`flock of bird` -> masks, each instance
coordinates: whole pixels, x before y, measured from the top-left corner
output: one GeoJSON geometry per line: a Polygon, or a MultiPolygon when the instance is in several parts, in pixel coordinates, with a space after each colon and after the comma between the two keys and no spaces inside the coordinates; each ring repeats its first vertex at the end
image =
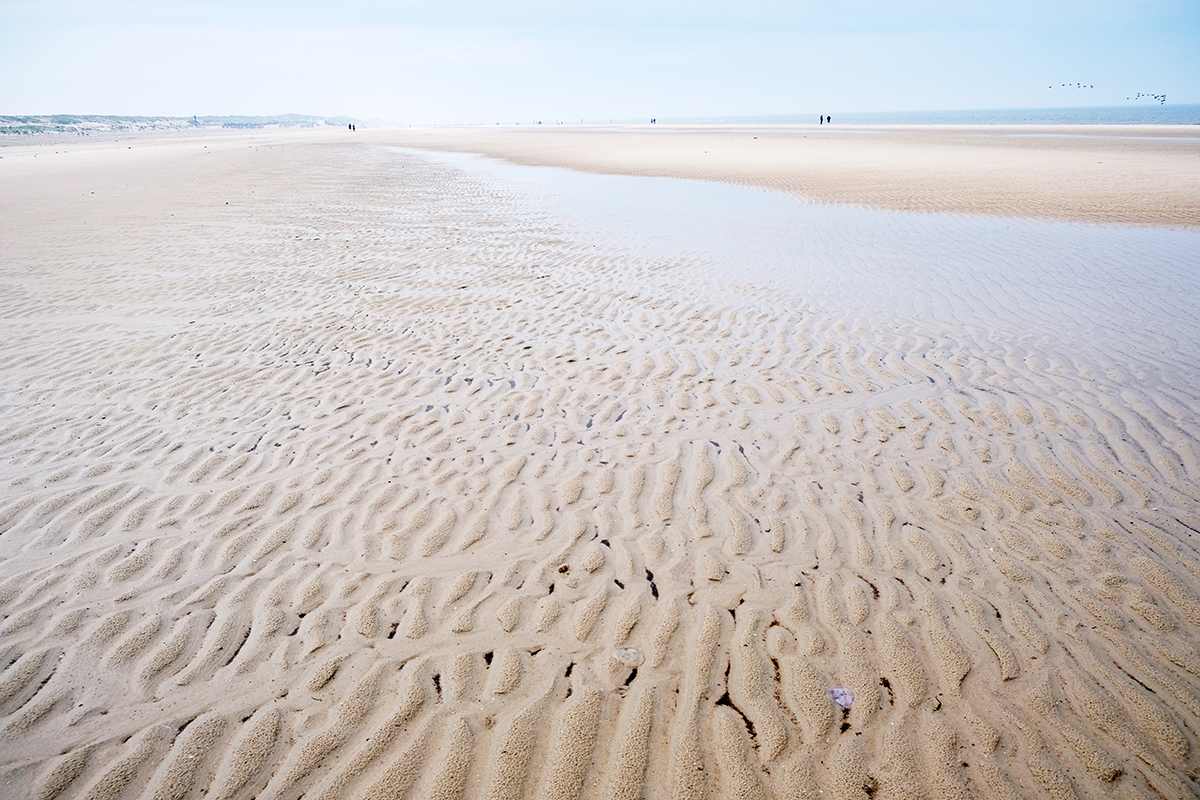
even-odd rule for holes
{"type": "MultiPolygon", "coordinates": [[[[1144,93],[1139,92],[1135,96],[1125,98],[1128,100],[1137,100],[1144,97],[1151,98],[1159,101],[1161,106],[1166,103],[1166,94],[1144,93]]],[[[1094,89],[1094,85],[1087,85],[1080,83],[1064,83],[1060,85],[1063,88],[1071,88],[1094,89]]],[[[1048,88],[1054,88],[1052,84],[1048,88]]]]}
{"type": "Polygon", "coordinates": [[[1161,105],[1166,103],[1166,94],[1142,93],[1138,92],[1134,97],[1130,98],[1127,97],[1127,100],[1133,99],[1135,100],[1144,97],[1149,97],[1159,101],[1161,105]]]}

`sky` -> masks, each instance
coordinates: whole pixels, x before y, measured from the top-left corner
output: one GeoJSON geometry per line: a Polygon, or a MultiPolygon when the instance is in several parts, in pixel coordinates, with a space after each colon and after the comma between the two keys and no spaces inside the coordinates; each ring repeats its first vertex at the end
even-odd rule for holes
{"type": "Polygon", "coordinates": [[[1166,94],[1169,104],[1200,103],[1200,0],[691,0],[94,0],[0,0],[0,115],[40,114],[204,115],[297,113],[422,124],[634,119],[823,113],[1127,105],[1136,94],[1166,94]]]}

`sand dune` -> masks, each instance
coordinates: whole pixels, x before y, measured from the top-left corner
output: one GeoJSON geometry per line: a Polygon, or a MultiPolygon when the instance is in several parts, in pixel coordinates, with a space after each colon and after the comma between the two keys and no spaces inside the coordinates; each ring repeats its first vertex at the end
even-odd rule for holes
{"type": "MultiPolygon", "coordinates": [[[[1194,233],[1139,231],[1128,255],[1095,265],[1115,321],[1087,320],[1086,276],[1060,280],[1059,313],[1021,315],[1024,290],[980,244],[980,275],[956,275],[935,258],[906,260],[911,286],[937,285],[941,305],[917,306],[859,272],[883,267],[806,244],[820,278],[732,275],[707,256],[563,217],[538,192],[490,173],[335,135],[215,138],[63,153],[6,150],[0,168],[3,358],[0,408],[0,785],[10,798],[319,798],[1192,797],[1200,774],[1200,398],[1190,330],[1172,327],[1196,293],[1194,233]],[[828,693],[844,686],[856,699],[843,711],[828,693]],[[1150,283],[1167,281],[1174,307],[1150,283]]],[[[904,227],[976,240],[948,216],[909,215],[904,227]]],[[[1012,224],[1014,249],[1048,230],[1012,224]]],[[[815,221],[805,235],[818,244],[834,235],[815,221]]],[[[1050,253],[1030,273],[1062,271],[1050,253]]]]}

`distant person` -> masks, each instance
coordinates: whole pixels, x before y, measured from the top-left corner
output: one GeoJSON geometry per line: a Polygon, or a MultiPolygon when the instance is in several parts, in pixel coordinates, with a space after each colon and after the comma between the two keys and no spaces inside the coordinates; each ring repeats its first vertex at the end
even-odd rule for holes
{"type": "Polygon", "coordinates": [[[820,118],[820,123],[818,123],[824,125],[824,115],[821,115],[820,118]]]}
{"type": "Polygon", "coordinates": [[[831,123],[832,121],[832,117],[830,116],[826,116],[826,122],[831,123]]]}

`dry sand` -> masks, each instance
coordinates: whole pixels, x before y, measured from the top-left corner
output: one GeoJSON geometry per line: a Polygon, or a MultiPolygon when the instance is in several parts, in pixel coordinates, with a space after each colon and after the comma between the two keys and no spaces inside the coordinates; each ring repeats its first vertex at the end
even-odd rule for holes
{"type": "MultiPolygon", "coordinates": [[[[4,148],[0,162],[0,795],[16,798],[534,798],[1189,797],[1200,791],[1200,377],[1188,313],[1198,300],[1196,232],[960,220],[941,215],[813,216],[802,231],[780,223],[781,262],[808,265],[783,281],[727,271],[710,256],[557,214],[554,202],[505,174],[374,143],[416,143],[423,134],[323,132],[4,148]],[[936,231],[943,253],[964,253],[977,275],[920,250],[887,259],[936,231]],[[844,714],[828,692],[842,686],[856,695],[844,714]],[[1008,280],[1010,245],[1030,278],[1008,280]],[[879,247],[873,264],[846,248],[879,247]],[[913,300],[927,281],[938,303],[913,300]]],[[[947,143],[945,180],[966,186],[946,207],[1050,215],[1077,188],[1046,169],[976,187],[957,167],[989,174],[987,148],[947,143]]],[[[646,166],[599,132],[603,145],[535,151],[543,162],[767,182],[730,156],[715,174],[684,153],[646,166]]],[[[1102,218],[1195,225],[1198,185],[1193,179],[1160,214],[1110,181],[1092,201],[1102,218]]],[[[939,188],[907,183],[912,203],[837,180],[863,167],[835,160],[859,145],[837,133],[819,198],[938,208],[939,188]]],[[[1131,175],[1174,162],[1177,145],[1112,140],[1103,152],[1131,175]]],[[[1079,150],[1015,146],[1013,158],[1075,174],[1079,150]]]]}

